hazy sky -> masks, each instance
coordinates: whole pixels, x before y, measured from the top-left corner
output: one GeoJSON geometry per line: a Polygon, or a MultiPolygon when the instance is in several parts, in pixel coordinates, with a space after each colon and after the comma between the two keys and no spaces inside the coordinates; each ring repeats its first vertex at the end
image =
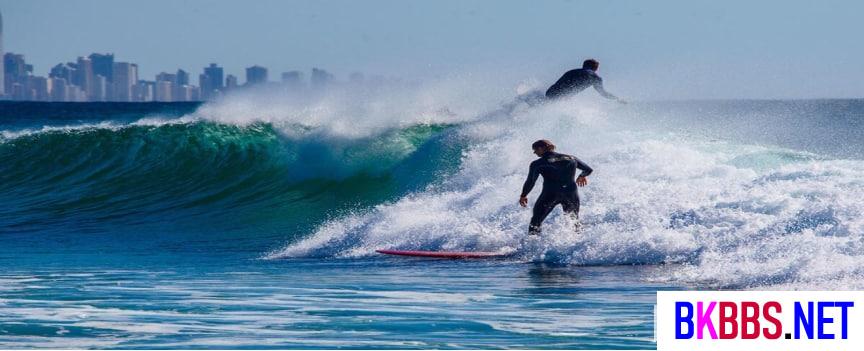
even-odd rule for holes
{"type": "Polygon", "coordinates": [[[864,97],[864,20],[864,0],[828,1],[522,1],[412,0],[376,1],[224,1],[184,0],[140,1],[78,0],[0,0],[3,18],[5,51],[23,53],[39,75],[45,75],[52,65],[94,52],[114,52],[117,60],[139,63],[141,78],[152,79],[155,73],[183,68],[196,76],[208,62],[217,62],[244,81],[243,69],[256,63],[269,68],[272,81],[281,71],[322,67],[342,78],[355,71],[413,78],[427,78],[441,75],[487,73],[503,70],[509,76],[551,83],[564,70],[580,65],[583,58],[594,57],[601,61],[601,73],[610,91],[635,98],[749,98],[864,97]]]}

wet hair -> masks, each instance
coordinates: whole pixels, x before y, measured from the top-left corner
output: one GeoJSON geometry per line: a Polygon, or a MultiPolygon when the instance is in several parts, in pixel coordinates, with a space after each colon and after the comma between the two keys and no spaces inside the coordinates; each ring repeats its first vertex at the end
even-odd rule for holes
{"type": "Polygon", "coordinates": [[[544,148],[547,151],[553,151],[555,148],[555,146],[551,141],[543,139],[544,140],[539,140],[533,143],[532,145],[532,149],[540,148],[544,148]]]}
{"type": "Polygon", "coordinates": [[[590,69],[596,71],[599,67],[599,63],[597,60],[593,59],[588,59],[583,62],[583,69],[590,69]]]}

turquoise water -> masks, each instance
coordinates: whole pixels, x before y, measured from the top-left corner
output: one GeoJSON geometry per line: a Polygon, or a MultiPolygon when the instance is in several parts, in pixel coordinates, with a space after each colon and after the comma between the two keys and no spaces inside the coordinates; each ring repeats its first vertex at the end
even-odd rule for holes
{"type": "Polygon", "coordinates": [[[649,267],[574,267],[494,261],[439,261],[387,258],[337,260],[301,259],[280,261],[192,259],[167,265],[79,266],[75,268],[39,264],[3,273],[2,339],[8,347],[191,348],[475,348],[522,347],[571,348],[652,348],[652,314],[655,286],[627,282],[653,268],[649,267]]]}
{"type": "Polygon", "coordinates": [[[56,104],[3,102],[0,110],[0,348],[499,348],[652,349],[654,292],[661,289],[702,288],[749,289],[855,289],[864,286],[859,266],[864,263],[862,208],[864,164],[861,160],[864,106],[860,100],[687,102],[636,103],[625,107],[582,101],[536,107],[452,102],[446,109],[371,97],[306,104],[251,100],[245,96],[210,104],[56,104]],[[530,212],[515,205],[531,154],[526,145],[539,138],[553,139],[564,152],[576,154],[597,170],[583,191],[582,232],[573,233],[570,219],[554,211],[541,238],[526,240],[524,233],[530,212]],[[374,251],[381,249],[514,251],[512,257],[492,260],[436,260],[381,256],[374,251]]]}

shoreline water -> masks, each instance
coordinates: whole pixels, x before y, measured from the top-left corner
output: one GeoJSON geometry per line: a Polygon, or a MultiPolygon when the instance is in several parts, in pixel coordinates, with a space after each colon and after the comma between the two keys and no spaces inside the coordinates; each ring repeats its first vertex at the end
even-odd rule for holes
{"type": "Polygon", "coordinates": [[[358,259],[197,262],[195,267],[156,266],[145,269],[36,267],[32,270],[4,272],[0,278],[4,282],[0,342],[6,348],[53,347],[98,348],[226,348],[237,347],[268,348],[487,348],[491,347],[652,349],[654,291],[666,286],[638,281],[658,266],[574,267],[499,261],[428,260],[377,258],[358,259]]]}

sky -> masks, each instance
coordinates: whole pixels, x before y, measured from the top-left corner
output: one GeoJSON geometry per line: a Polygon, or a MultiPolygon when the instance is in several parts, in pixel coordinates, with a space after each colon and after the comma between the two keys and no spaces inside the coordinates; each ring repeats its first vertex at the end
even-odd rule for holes
{"type": "Polygon", "coordinates": [[[257,64],[269,68],[272,81],[283,71],[325,68],[344,80],[352,71],[421,80],[456,75],[467,77],[499,74],[548,86],[565,70],[580,66],[584,58],[598,58],[607,89],[619,95],[648,99],[755,98],[847,98],[864,96],[864,48],[862,44],[864,0],[808,1],[718,1],[696,0],[670,1],[577,1],[437,0],[294,1],[116,0],[0,0],[5,52],[23,53],[38,75],[46,75],[51,66],[96,52],[114,52],[116,60],[138,63],[141,79],[152,79],[156,73],[182,68],[197,76],[208,63],[215,62],[244,81],[244,68],[257,64]]]}

